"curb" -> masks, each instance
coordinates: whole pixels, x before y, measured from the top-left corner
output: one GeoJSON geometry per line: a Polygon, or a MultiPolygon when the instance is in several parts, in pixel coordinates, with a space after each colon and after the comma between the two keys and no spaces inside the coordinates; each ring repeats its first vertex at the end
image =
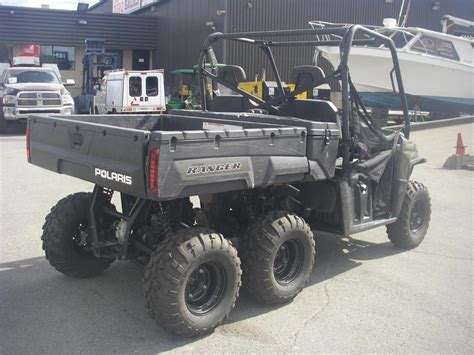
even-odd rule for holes
{"type": "MultiPolygon", "coordinates": [[[[465,116],[463,117],[451,118],[433,121],[411,123],[410,127],[410,131],[416,131],[434,128],[437,128],[449,126],[470,123],[474,123],[474,116],[465,116]]],[[[401,129],[405,126],[401,125],[397,125],[393,126],[389,126],[385,128],[392,129],[401,129]]]]}

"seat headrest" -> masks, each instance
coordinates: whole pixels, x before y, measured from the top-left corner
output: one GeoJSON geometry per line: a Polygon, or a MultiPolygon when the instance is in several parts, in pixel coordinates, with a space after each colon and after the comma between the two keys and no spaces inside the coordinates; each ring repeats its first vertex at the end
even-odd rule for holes
{"type": "Polygon", "coordinates": [[[298,66],[293,68],[290,74],[290,79],[292,83],[294,83],[296,88],[301,87],[308,87],[320,81],[325,78],[324,72],[321,68],[317,66],[312,66],[307,65],[303,66],[298,66]]]}
{"type": "Polygon", "coordinates": [[[229,65],[222,67],[218,68],[217,76],[221,79],[233,84],[236,86],[241,82],[245,82],[247,79],[246,74],[242,67],[233,65],[229,65]]]}

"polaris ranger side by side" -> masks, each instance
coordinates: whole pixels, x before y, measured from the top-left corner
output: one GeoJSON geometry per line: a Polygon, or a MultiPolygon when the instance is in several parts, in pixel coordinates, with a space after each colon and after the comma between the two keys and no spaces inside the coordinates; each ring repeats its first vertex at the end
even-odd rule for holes
{"type": "Polygon", "coordinates": [[[206,334],[223,322],[233,307],[242,285],[256,301],[266,304],[282,304],[294,298],[305,286],[313,270],[315,255],[314,234],[323,231],[340,237],[386,225],[388,237],[395,246],[408,249],[417,247],[425,237],[430,219],[430,200],[427,189],[420,183],[409,180],[414,166],[425,161],[418,156],[415,145],[409,141],[409,123],[402,79],[394,44],[390,38],[357,25],[338,28],[221,34],[211,34],[204,44],[198,61],[202,110],[175,110],[163,115],[89,115],[72,117],[35,115],[28,118],[27,147],[29,163],[95,183],[93,192],[72,194],[59,201],[46,218],[42,238],[46,257],[57,270],[71,277],[88,277],[100,274],[116,259],[131,259],[144,265],[144,293],[151,316],[168,331],[184,337],[206,334]],[[374,125],[351,81],[347,64],[352,45],[372,42],[376,39],[391,48],[396,82],[406,121],[404,132],[382,131],[374,125]],[[242,67],[230,65],[211,70],[216,61],[212,46],[226,40],[242,46],[253,46],[267,59],[281,94],[263,101],[237,86],[246,75],[242,67]],[[341,47],[341,64],[334,73],[325,77],[320,67],[296,66],[290,75],[295,78],[295,90],[282,91],[282,79],[273,55],[273,48],[323,45],[341,47]],[[342,90],[342,112],[338,111],[330,100],[294,98],[330,81],[339,80],[342,90]],[[339,40],[323,41],[311,40],[315,34],[338,34],[339,40]],[[227,87],[232,94],[224,95],[218,90],[209,90],[209,81],[227,87]],[[193,208],[189,196],[199,196],[201,208],[193,208]]]}
{"type": "Polygon", "coordinates": [[[74,102],[72,97],[69,92],[65,87],[75,85],[74,80],[68,79],[63,83],[60,78],[59,70],[56,64],[44,64],[40,66],[39,58],[33,57],[15,57],[11,66],[7,63],[0,63],[0,133],[6,133],[10,122],[26,121],[29,114],[38,113],[54,113],[68,115],[74,113],[74,102]]]}

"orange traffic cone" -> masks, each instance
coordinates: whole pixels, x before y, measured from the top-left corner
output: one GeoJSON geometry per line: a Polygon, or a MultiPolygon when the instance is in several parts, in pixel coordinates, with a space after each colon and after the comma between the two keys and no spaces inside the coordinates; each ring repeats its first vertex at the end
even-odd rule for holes
{"type": "Polygon", "coordinates": [[[460,156],[464,156],[465,154],[465,150],[466,146],[464,146],[463,141],[463,139],[461,133],[458,133],[457,138],[457,143],[455,149],[456,147],[456,155],[460,156]]]}

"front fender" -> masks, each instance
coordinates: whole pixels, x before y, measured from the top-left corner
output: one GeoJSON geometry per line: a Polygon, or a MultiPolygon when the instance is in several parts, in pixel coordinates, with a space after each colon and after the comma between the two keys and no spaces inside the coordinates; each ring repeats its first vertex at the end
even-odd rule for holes
{"type": "Polygon", "coordinates": [[[411,160],[409,164],[410,166],[409,175],[410,177],[412,173],[415,165],[417,165],[422,164],[427,162],[427,160],[426,158],[418,157],[416,158],[411,160]]]}

